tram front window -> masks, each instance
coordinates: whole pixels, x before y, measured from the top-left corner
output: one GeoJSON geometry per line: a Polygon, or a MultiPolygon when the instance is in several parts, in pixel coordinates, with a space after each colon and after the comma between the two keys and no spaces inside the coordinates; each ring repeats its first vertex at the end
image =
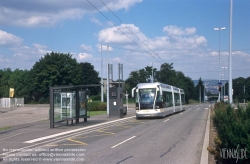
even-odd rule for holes
{"type": "Polygon", "coordinates": [[[153,109],[153,106],[156,94],[156,88],[149,88],[145,89],[139,89],[139,97],[140,109],[153,109]]]}

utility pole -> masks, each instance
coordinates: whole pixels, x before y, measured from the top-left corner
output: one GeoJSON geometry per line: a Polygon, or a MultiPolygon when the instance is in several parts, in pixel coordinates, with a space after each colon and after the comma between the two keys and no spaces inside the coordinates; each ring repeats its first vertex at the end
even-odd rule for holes
{"type": "Polygon", "coordinates": [[[152,64],[152,84],[154,82],[153,73],[153,61],[152,64]]]}
{"type": "Polygon", "coordinates": [[[101,46],[101,101],[102,103],[104,99],[103,96],[103,61],[102,48],[102,44],[101,46]]]}
{"type": "Polygon", "coordinates": [[[107,114],[109,114],[109,69],[108,58],[109,46],[107,46],[107,53],[106,57],[107,71],[107,88],[106,86],[107,90],[107,94],[106,92],[107,95],[106,98],[107,96],[107,114]]]}
{"type": "Polygon", "coordinates": [[[232,91],[233,93],[232,88],[232,22],[233,6],[233,0],[230,0],[230,35],[229,48],[230,46],[229,51],[229,101],[232,106],[232,91]]]}

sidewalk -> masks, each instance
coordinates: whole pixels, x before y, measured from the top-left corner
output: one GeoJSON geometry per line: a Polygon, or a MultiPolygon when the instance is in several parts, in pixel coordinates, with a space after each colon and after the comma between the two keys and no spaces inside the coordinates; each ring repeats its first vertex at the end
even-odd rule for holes
{"type": "MultiPolygon", "coordinates": [[[[27,124],[40,121],[44,121],[48,120],[48,128],[49,126],[49,108],[50,110],[49,104],[36,104],[26,105],[26,103],[24,107],[0,108],[0,128],[10,126],[10,127],[20,125],[27,124]]],[[[136,105],[132,104],[128,104],[129,108],[132,108],[136,105]]],[[[92,117],[99,117],[97,116],[91,116],[90,119],[90,121],[92,117]]],[[[108,119],[108,115],[107,115],[103,117],[107,117],[108,119]]],[[[126,104],[123,105],[126,106],[126,104]]]]}

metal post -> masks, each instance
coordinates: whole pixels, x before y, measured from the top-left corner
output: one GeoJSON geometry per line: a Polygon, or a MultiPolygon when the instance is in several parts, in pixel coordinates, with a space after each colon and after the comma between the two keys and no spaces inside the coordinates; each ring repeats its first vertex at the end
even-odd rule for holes
{"type": "Polygon", "coordinates": [[[127,90],[125,95],[126,97],[127,111],[128,109],[128,98],[129,94],[127,94],[127,90]]]}
{"type": "Polygon", "coordinates": [[[204,104],[205,102],[205,84],[204,86],[204,104]]]}
{"type": "Polygon", "coordinates": [[[120,70],[121,72],[120,67],[120,63],[118,63],[118,73],[119,85],[119,89],[120,87],[120,70]]]}
{"type": "Polygon", "coordinates": [[[50,124],[50,128],[54,128],[54,100],[53,87],[50,87],[50,110],[49,114],[50,124]]]}
{"type": "Polygon", "coordinates": [[[199,86],[199,98],[201,104],[201,86],[199,86]]]}
{"type": "Polygon", "coordinates": [[[107,96],[107,114],[109,114],[109,70],[108,57],[109,46],[107,46],[107,55],[106,56],[107,60],[106,58],[107,70],[107,88],[106,86],[107,90],[107,94],[106,92],[107,96]]]}
{"type": "Polygon", "coordinates": [[[152,84],[154,82],[153,73],[153,61],[152,64],[152,84]]]}
{"type": "Polygon", "coordinates": [[[232,98],[232,21],[233,5],[233,0],[230,0],[230,40],[229,45],[230,43],[229,54],[229,100],[231,105],[232,105],[232,101],[233,103],[232,98]]]}
{"type": "Polygon", "coordinates": [[[102,103],[104,99],[103,96],[103,61],[102,48],[102,44],[101,46],[101,101],[102,103]]]}

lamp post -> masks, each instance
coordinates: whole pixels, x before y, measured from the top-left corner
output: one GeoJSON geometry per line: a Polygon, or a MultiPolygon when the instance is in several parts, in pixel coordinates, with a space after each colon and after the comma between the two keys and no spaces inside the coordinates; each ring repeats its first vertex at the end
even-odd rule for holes
{"type": "Polygon", "coordinates": [[[227,69],[227,67],[222,67],[223,70],[224,68],[224,97],[225,95],[225,83],[226,85],[225,80],[226,80],[225,73],[225,69],[227,69]]]}
{"type": "MultiPolygon", "coordinates": [[[[221,30],[225,30],[227,28],[223,27],[221,28],[214,28],[215,31],[219,31],[219,83],[220,83],[220,32],[221,30]]],[[[219,99],[219,101],[220,101],[220,100],[219,99]]],[[[219,85],[220,85],[220,84],[219,84],[219,85]]]]}
{"type": "Polygon", "coordinates": [[[107,114],[109,114],[109,67],[108,60],[109,46],[107,46],[107,52],[106,56],[107,60],[106,58],[107,70],[107,91],[106,93],[107,97],[106,95],[107,99],[107,114]]]}
{"type": "Polygon", "coordinates": [[[101,46],[101,102],[103,102],[103,61],[102,48],[102,44],[101,46]]]}
{"type": "Polygon", "coordinates": [[[233,0],[230,0],[230,28],[229,32],[230,30],[229,34],[230,32],[229,47],[229,101],[232,106],[232,24],[233,8],[233,0]]]}
{"type": "Polygon", "coordinates": [[[153,74],[153,61],[152,63],[152,80],[151,78],[153,84],[154,81],[153,74]]]}

